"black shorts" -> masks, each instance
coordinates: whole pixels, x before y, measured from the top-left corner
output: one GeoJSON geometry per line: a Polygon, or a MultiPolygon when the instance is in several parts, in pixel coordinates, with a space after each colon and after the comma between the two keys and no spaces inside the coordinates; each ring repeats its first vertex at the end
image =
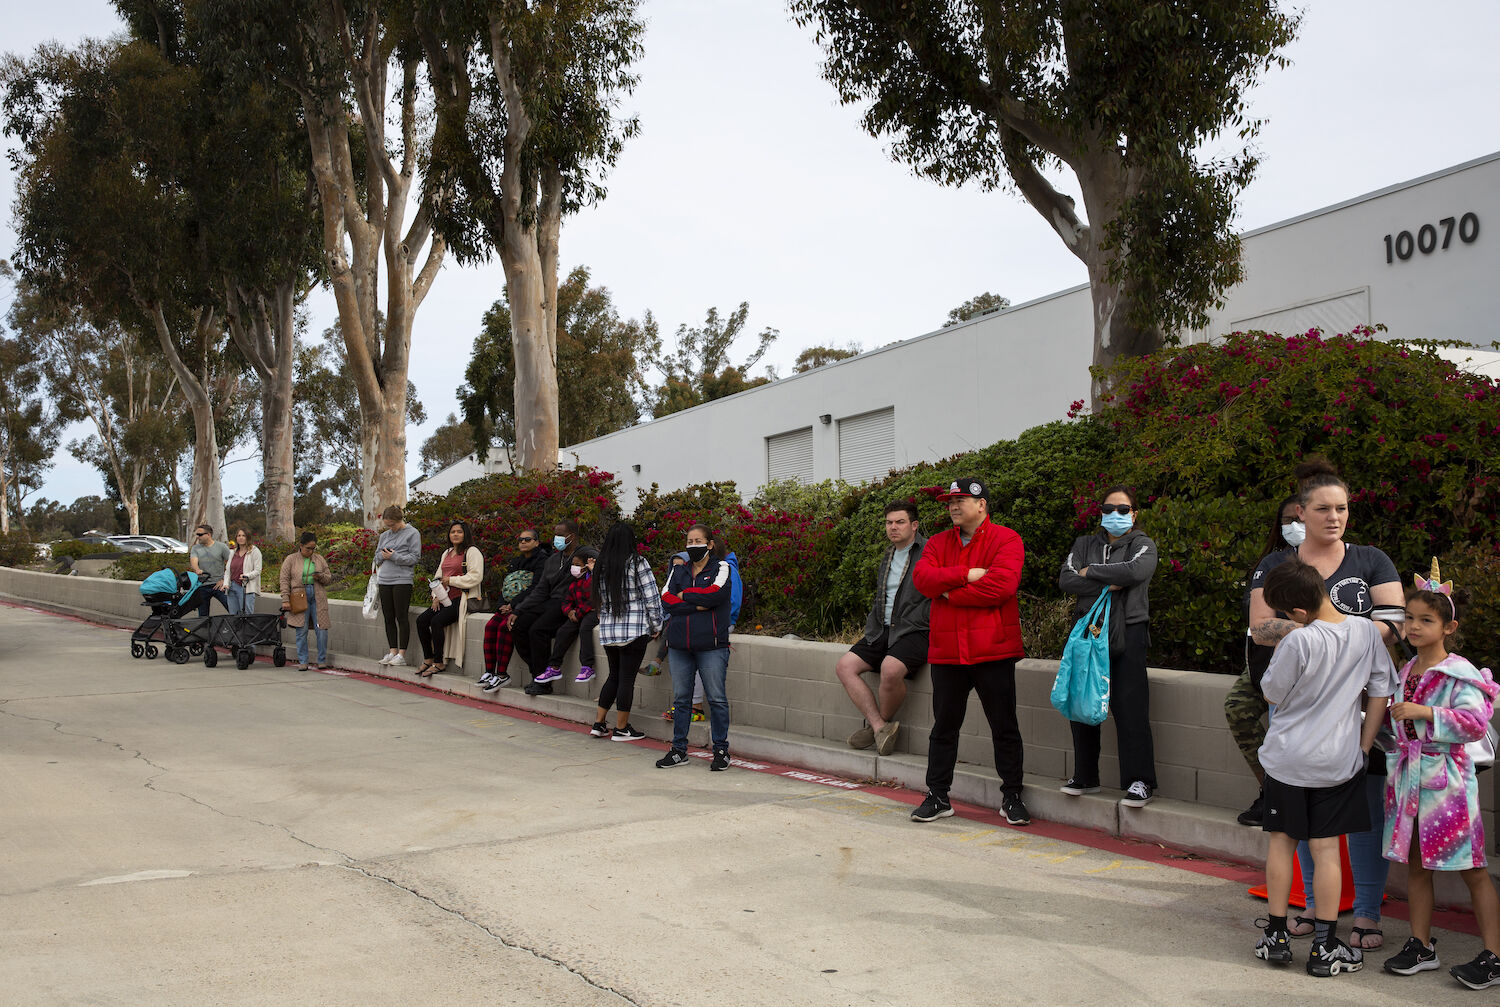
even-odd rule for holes
{"type": "Polygon", "coordinates": [[[1332,837],[1369,831],[1371,824],[1365,785],[1365,772],[1361,772],[1352,779],[1340,785],[1324,788],[1306,788],[1283,783],[1267,775],[1264,784],[1264,831],[1283,833],[1297,840],[1332,837]]]}
{"type": "Polygon", "coordinates": [[[909,633],[897,639],[893,646],[886,646],[887,631],[874,645],[868,644],[862,640],[854,644],[849,652],[878,672],[885,657],[893,657],[907,667],[906,680],[913,679],[923,665],[927,664],[928,640],[926,633],[909,633]]]}

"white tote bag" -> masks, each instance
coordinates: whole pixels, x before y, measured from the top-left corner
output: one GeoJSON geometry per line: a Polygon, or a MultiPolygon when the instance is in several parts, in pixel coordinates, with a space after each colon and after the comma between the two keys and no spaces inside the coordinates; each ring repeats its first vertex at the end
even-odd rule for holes
{"type": "Polygon", "coordinates": [[[369,580],[363,604],[362,611],[364,618],[373,620],[380,617],[377,578],[372,575],[369,580]]]}

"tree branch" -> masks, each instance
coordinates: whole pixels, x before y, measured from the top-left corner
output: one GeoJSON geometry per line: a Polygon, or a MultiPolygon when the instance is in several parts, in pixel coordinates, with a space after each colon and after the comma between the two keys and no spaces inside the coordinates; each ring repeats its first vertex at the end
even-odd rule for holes
{"type": "Polygon", "coordinates": [[[1006,165],[1024,198],[1035,208],[1062,239],[1066,247],[1087,266],[1094,250],[1093,236],[1089,226],[1078,217],[1073,200],[1055,189],[1035,165],[1025,148],[1025,141],[1020,132],[1002,124],[1001,131],[1001,143],[1006,165]]]}

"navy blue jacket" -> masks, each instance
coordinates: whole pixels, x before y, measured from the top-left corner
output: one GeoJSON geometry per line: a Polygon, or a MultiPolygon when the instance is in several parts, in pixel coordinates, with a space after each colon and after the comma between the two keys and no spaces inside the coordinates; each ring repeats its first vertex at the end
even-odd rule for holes
{"type": "Polygon", "coordinates": [[[673,566],[661,599],[664,611],[670,618],[666,627],[668,646],[673,649],[692,651],[710,651],[728,647],[731,599],[731,569],[728,563],[709,558],[702,571],[695,576],[690,565],[673,566]]]}

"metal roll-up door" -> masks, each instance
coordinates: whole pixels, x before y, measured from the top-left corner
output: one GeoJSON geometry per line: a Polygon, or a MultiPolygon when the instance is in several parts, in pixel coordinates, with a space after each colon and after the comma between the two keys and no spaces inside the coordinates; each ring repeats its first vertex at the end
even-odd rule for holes
{"type": "Polygon", "coordinates": [[[884,478],[895,465],[894,436],[894,406],[842,419],[838,423],[839,455],[839,477],[847,482],[860,483],[884,478]]]}
{"type": "Polygon", "coordinates": [[[768,481],[795,479],[805,484],[814,482],[813,445],[813,432],[811,426],[766,438],[768,481]]]}

